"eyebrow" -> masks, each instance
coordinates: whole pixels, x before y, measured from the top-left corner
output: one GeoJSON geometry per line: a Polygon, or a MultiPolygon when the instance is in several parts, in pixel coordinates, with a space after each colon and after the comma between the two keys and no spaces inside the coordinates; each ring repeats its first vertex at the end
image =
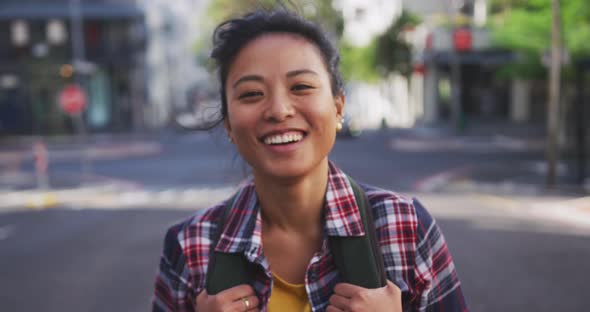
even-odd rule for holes
{"type": "MultiPolygon", "coordinates": [[[[248,75],[241,77],[235,82],[234,83],[232,87],[235,89],[240,83],[248,81],[256,81],[260,82],[265,80],[261,77],[263,76],[255,75],[248,75]]],[[[286,73],[288,78],[306,74],[319,75],[319,74],[310,69],[297,69],[286,73]]]]}
{"type": "Polygon", "coordinates": [[[295,70],[288,72],[286,76],[290,78],[291,77],[292,77],[303,74],[308,74],[319,75],[315,71],[307,69],[298,69],[300,70],[295,70]]]}
{"type": "Polygon", "coordinates": [[[259,81],[259,82],[263,81],[263,78],[261,76],[257,75],[245,75],[247,76],[243,76],[236,81],[233,85],[232,87],[236,89],[237,85],[243,82],[250,81],[259,81]]]}

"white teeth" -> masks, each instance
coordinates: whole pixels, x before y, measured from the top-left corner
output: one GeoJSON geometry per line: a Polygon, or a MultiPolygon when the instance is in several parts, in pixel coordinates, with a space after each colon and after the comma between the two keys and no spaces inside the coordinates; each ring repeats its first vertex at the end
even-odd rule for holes
{"type": "Polygon", "coordinates": [[[290,133],[286,134],[281,134],[268,137],[264,138],[264,143],[268,145],[277,144],[282,144],[300,141],[303,137],[303,135],[299,133],[290,133]]]}

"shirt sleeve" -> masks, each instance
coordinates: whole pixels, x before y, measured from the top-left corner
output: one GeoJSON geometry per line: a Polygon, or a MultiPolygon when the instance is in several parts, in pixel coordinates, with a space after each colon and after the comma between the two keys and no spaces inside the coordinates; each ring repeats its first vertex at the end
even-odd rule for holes
{"type": "Polygon", "coordinates": [[[178,233],[182,226],[179,225],[169,228],[164,241],[164,248],[160,261],[159,270],[156,276],[155,287],[152,305],[152,312],[192,312],[195,310],[194,303],[195,294],[190,279],[190,275],[186,265],[184,254],[178,240],[178,233]]]}
{"type": "Polygon", "coordinates": [[[417,281],[416,292],[418,297],[416,303],[416,311],[436,312],[441,311],[449,312],[462,311],[468,311],[461,287],[450,252],[440,229],[433,218],[423,206],[416,199],[413,202],[415,208],[418,221],[417,234],[417,242],[415,258],[415,274],[417,281]]]}

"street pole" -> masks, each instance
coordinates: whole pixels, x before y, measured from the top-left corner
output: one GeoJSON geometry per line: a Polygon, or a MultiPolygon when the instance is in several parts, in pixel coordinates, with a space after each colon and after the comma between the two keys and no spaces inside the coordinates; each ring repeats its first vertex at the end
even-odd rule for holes
{"type": "Polygon", "coordinates": [[[577,101],[576,105],[577,109],[576,116],[576,134],[577,140],[576,145],[577,149],[578,169],[578,183],[583,186],[586,178],[586,127],[585,94],[584,90],[586,69],[582,64],[578,64],[576,71],[576,79],[577,101]]]}
{"type": "MultiPolygon", "coordinates": [[[[84,89],[83,78],[81,71],[81,67],[84,65],[85,55],[84,37],[83,28],[83,23],[80,0],[69,0],[70,21],[72,37],[72,47],[74,72],[74,76],[77,84],[84,89]]],[[[90,177],[92,169],[92,165],[86,148],[84,145],[87,141],[87,133],[83,117],[83,111],[71,117],[74,118],[75,128],[77,129],[79,142],[81,143],[82,151],[81,163],[83,179],[86,179],[90,177]]]]}
{"type": "Polygon", "coordinates": [[[560,0],[552,0],[552,21],[551,44],[550,72],[549,87],[549,99],[547,111],[547,125],[548,137],[546,154],[548,167],[547,178],[547,188],[553,188],[556,184],[556,166],[558,154],[559,111],[559,107],[561,72],[562,51],[561,40],[560,0]]]}
{"type": "MultiPolygon", "coordinates": [[[[456,130],[463,130],[461,115],[462,106],[461,103],[461,67],[459,55],[456,50],[456,48],[452,42],[451,44],[450,56],[451,86],[451,121],[456,130]]],[[[451,38],[453,38],[457,27],[456,28],[457,11],[458,9],[456,0],[450,0],[450,4],[448,7],[450,11],[449,16],[451,20],[451,38]]]]}

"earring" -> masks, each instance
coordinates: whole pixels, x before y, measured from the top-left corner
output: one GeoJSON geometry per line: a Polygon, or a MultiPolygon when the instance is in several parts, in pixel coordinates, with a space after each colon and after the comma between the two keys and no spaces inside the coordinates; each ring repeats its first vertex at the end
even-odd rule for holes
{"type": "Polygon", "coordinates": [[[228,134],[228,141],[233,144],[234,144],[234,141],[232,137],[228,134]]]}
{"type": "Polygon", "coordinates": [[[342,120],[338,121],[338,122],[336,126],[336,131],[339,132],[342,130],[343,126],[343,120],[342,120]]]}

